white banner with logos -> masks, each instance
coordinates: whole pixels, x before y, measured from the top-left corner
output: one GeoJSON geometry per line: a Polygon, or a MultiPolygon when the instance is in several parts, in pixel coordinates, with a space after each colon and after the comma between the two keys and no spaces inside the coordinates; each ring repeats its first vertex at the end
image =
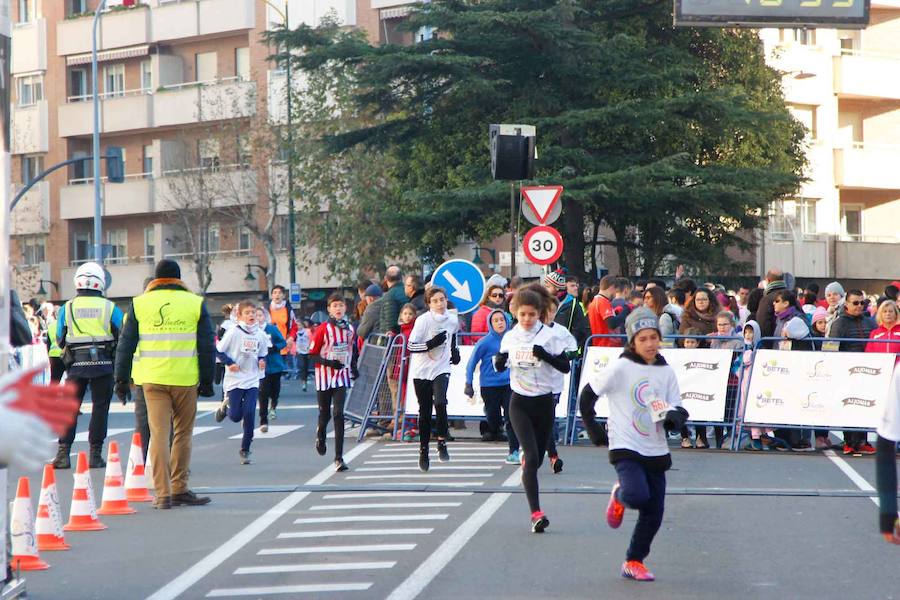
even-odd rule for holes
{"type": "MultiPolygon", "coordinates": [[[[447,414],[452,417],[484,417],[484,403],[480,393],[480,365],[476,366],[473,377],[473,387],[476,394],[471,399],[465,395],[466,371],[467,365],[475,346],[461,345],[459,349],[461,359],[458,365],[452,365],[447,395],[448,406],[447,414]]],[[[405,413],[412,416],[419,415],[419,407],[412,380],[407,384],[405,413]]],[[[560,402],[556,408],[556,418],[566,418],[568,411],[567,401],[570,387],[570,376],[565,376],[565,383],[560,402]]]]}
{"type": "MultiPolygon", "coordinates": [[[[691,421],[704,422],[725,422],[726,397],[729,372],[734,359],[734,353],[730,350],[663,348],[660,352],[676,374],[684,408],[688,411],[691,421]]],[[[591,378],[597,377],[621,355],[623,348],[589,347],[586,356],[579,383],[579,394],[591,378]]],[[[598,417],[606,419],[609,415],[608,397],[603,396],[598,399],[595,410],[598,417]]],[[[580,417],[580,409],[576,414],[580,417]]]]}
{"type": "Polygon", "coordinates": [[[769,350],[759,350],[755,355],[744,420],[749,423],[816,426],[834,428],[847,427],[876,428],[880,422],[894,369],[895,355],[886,353],[828,352],[804,352],[769,350]]]}

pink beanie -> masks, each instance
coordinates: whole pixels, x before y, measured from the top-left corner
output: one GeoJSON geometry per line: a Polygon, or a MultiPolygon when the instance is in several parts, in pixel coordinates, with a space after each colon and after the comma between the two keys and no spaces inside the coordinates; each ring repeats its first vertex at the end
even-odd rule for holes
{"type": "Polygon", "coordinates": [[[820,320],[827,320],[828,314],[826,310],[822,307],[817,307],[813,313],[812,318],[812,324],[814,324],[820,320]]]}

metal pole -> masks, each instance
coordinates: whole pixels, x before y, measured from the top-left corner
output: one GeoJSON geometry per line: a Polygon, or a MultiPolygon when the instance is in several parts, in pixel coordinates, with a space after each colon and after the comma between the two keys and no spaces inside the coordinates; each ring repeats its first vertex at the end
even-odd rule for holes
{"type": "Polygon", "coordinates": [[[97,31],[101,12],[105,7],[108,0],[101,0],[95,11],[92,30],[92,78],[93,126],[93,173],[94,195],[94,260],[103,265],[101,233],[102,205],[100,173],[100,112],[98,92],[98,67],[97,44],[97,31]]]}
{"type": "Polygon", "coordinates": [[[516,252],[517,248],[516,231],[516,218],[515,195],[515,182],[510,182],[510,225],[511,247],[511,269],[510,274],[513,278],[516,274],[516,252]]]}
{"type": "MultiPolygon", "coordinates": [[[[286,90],[287,124],[288,162],[287,168],[288,184],[289,241],[289,262],[290,284],[296,283],[296,258],[295,219],[293,173],[293,142],[292,119],[292,72],[290,55],[286,62],[286,90]]],[[[285,29],[289,29],[289,14],[288,1],[285,0],[285,6],[284,23],[285,29]]]]}

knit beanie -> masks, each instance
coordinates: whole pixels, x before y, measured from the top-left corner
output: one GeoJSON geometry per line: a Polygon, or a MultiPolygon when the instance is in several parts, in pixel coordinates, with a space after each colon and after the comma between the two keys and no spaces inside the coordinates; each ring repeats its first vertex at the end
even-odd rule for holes
{"type": "Polygon", "coordinates": [[[812,315],[812,325],[821,320],[827,320],[828,317],[828,313],[826,309],[822,307],[817,307],[812,315]]]}
{"type": "Polygon", "coordinates": [[[495,285],[505,289],[508,282],[506,278],[499,274],[493,273],[487,280],[485,289],[489,289],[490,287],[495,285]]]}
{"type": "Polygon", "coordinates": [[[786,285],[785,281],[781,280],[776,280],[778,281],[773,281],[767,284],[765,288],[765,294],[767,295],[775,291],[779,290],[786,289],[786,285]]]}
{"type": "Polygon", "coordinates": [[[156,265],[155,272],[155,277],[158,279],[181,279],[181,272],[180,267],[177,262],[169,259],[163,259],[156,265]]]}
{"type": "Polygon", "coordinates": [[[837,293],[842,297],[846,295],[843,286],[839,282],[835,281],[828,284],[825,289],[825,294],[832,293],[837,293]]]}
{"type": "Polygon", "coordinates": [[[372,284],[366,288],[364,295],[376,298],[382,297],[383,292],[380,286],[376,284],[372,284]]]}
{"type": "Polygon", "coordinates": [[[549,283],[558,290],[564,290],[566,287],[565,279],[566,275],[566,271],[562,268],[548,273],[544,276],[543,281],[545,284],[549,283]]]}
{"type": "Polygon", "coordinates": [[[644,307],[639,307],[631,312],[626,319],[625,324],[625,329],[627,337],[627,342],[631,342],[636,333],[644,329],[654,329],[659,333],[659,320],[655,313],[649,309],[644,307]]]}

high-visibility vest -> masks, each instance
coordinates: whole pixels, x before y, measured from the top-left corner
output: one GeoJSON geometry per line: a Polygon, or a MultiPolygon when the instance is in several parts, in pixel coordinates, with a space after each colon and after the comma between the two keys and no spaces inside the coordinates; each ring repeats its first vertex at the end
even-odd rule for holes
{"type": "Polygon", "coordinates": [[[58,344],[57,335],[57,320],[53,319],[48,322],[47,332],[49,344],[48,357],[61,357],[62,351],[58,344]]]}
{"type": "Polygon", "coordinates": [[[133,362],[132,377],[135,382],[177,386],[193,386],[199,384],[199,365],[197,355],[197,330],[202,308],[203,298],[183,290],[152,290],[134,298],[133,307],[138,326],[139,339],[137,346],[138,361],[133,362]]]}
{"type": "Polygon", "coordinates": [[[107,342],[115,339],[112,332],[111,318],[115,305],[105,298],[98,296],[77,296],[65,303],[66,333],[65,344],[82,344],[107,342]]]}

